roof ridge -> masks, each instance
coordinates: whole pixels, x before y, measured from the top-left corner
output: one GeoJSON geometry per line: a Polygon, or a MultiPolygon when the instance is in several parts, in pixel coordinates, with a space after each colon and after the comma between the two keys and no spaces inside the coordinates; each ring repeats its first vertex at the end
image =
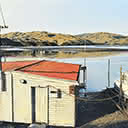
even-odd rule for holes
{"type": "Polygon", "coordinates": [[[46,60],[40,60],[42,61],[35,62],[31,64],[26,65],[22,67],[14,69],[14,71],[17,71],[23,69],[27,67],[32,66],[34,65],[42,62],[46,60]]]}

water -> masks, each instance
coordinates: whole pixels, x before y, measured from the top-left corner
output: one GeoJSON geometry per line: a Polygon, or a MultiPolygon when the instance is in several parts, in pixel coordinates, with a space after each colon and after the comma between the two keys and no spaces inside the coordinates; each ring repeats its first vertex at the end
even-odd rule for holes
{"type": "MultiPolygon", "coordinates": [[[[124,67],[123,68],[123,71],[127,71],[128,69],[128,55],[126,54],[121,54],[117,56],[114,56],[101,57],[91,58],[86,58],[86,62],[87,70],[87,90],[90,91],[100,91],[104,89],[108,86],[108,59],[112,60],[111,61],[110,72],[110,83],[111,87],[113,87],[114,81],[118,79],[119,79],[120,75],[120,66],[124,67]]],[[[48,60],[54,60],[60,62],[64,62],[68,63],[79,64],[83,65],[84,64],[84,60],[85,58],[68,58],[64,59],[47,59],[48,60]]],[[[23,60],[23,58],[7,58],[6,60],[8,61],[17,60],[23,60]]],[[[24,60],[29,60],[32,58],[24,58],[24,60]]],[[[35,58],[39,60],[41,59],[45,59],[47,58],[35,58]]],[[[81,74],[81,78],[82,80],[82,76],[81,74]]],[[[34,57],[33,59],[35,59],[34,57]]]]}

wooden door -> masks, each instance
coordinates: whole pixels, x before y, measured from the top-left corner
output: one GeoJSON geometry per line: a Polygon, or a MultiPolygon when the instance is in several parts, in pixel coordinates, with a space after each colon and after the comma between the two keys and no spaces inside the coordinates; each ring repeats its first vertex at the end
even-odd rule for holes
{"type": "Polygon", "coordinates": [[[48,88],[44,88],[38,87],[40,88],[36,88],[36,122],[44,123],[48,123],[48,88]]]}

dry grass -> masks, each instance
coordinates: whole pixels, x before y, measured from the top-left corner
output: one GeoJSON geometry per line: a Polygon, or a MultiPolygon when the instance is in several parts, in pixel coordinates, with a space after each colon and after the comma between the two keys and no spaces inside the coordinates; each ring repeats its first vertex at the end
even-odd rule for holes
{"type": "Polygon", "coordinates": [[[3,34],[2,37],[3,38],[8,38],[14,40],[12,39],[16,39],[21,40],[21,39],[27,43],[28,39],[32,40],[32,39],[36,40],[39,45],[41,41],[55,42],[59,45],[63,44],[64,42],[73,41],[79,41],[79,37],[76,37],[72,35],[62,34],[43,32],[36,31],[34,32],[28,32],[24,33],[18,32],[12,32],[7,34],[3,34]]]}
{"type": "Polygon", "coordinates": [[[90,128],[128,128],[128,119],[118,111],[115,112],[107,115],[106,115],[91,122],[83,126],[83,128],[87,128],[85,127],[90,128]]]}
{"type": "Polygon", "coordinates": [[[127,45],[128,43],[128,36],[118,35],[120,34],[108,33],[104,32],[92,33],[86,34],[82,36],[76,36],[67,34],[55,33],[49,33],[44,31],[40,32],[41,31],[36,31],[34,32],[28,32],[24,33],[18,32],[13,32],[6,34],[2,34],[3,39],[4,38],[8,38],[14,40],[21,41],[22,44],[22,41],[24,45],[27,45],[27,43],[32,41],[33,43],[33,41],[39,45],[40,45],[42,41],[48,41],[50,45],[50,42],[54,42],[58,45],[61,45],[65,43],[74,44],[77,42],[77,43],[81,43],[80,42],[85,40],[89,40],[92,42],[89,42],[94,44],[96,43],[103,44],[107,42],[108,44],[112,45],[116,44],[125,45],[123,44],[127,45]]]}

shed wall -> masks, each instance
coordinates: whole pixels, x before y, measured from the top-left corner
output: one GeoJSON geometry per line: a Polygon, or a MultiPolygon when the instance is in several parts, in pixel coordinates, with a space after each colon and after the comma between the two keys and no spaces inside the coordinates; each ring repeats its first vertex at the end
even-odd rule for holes
{"type": "Polygon", "coordinates": [[[10,73],[6,73],[5,76],[6,84],[5,82],[6,86],[6,89],[8,90],[4,91],[1,91],[0,94],[0,121],[4,121],[11,122],[12,120],[12,101],[11,86],[11,81],[12,83],[11,78],[11,74],[10,73]]]}
{"type": "Polygon", "coordinates": [[[19,72],[13,72],[14,83],[14,97],[15,101],[14,108],[14,116],[15,122],[18,122],[31,123],[32,116],[31,113],[32,109],[31,111],[31,87],[35,87],[36,89],[37,96],[36,103],[36,121],[41,123],[44,122],[50,124],[48,125],[65,126],[74,126],[75,124],[75,97],[69,95],[69,86],[77,84],[77,82],[75,81],[65,81],[57,79],[51,79],[46,77],[42,77],[19,72]],[[61,91],[61,98],[58,98],[57,93],[51,93],[51,91],[57,91],[57,89],[60,89],[61,91]],[[48,95],[45,91],[47,90],[40,90],[40,88],[48,88],[49,92],[49,94],[48,95]],[[23,84],[19,81],[23,79],[27,81],[27,83],[25,84],[23,84]],[[44,107],[44,109],[40,111],[40,106],[41,107],[44,107]],[[47,103],[46,100],[49,99],[49,100],[47,103]],[[40,94],[40,99],[38,98],[39,96],[40,94]],[[40,100],[43,99],[43,101],[40,100]],[[45,104],[45,108],[44,106],[45,104]]]}
{"type": "Polygon", "coordinates": [[[14,122],[23,123],[30,123],[32,122],[31,107],[31,88],[29,86],[21,85],[20,81],[20,77],[19,77],[15,75],[13,75],[13,79],[14,91],[14,122]]]}
{"type": "Polygon", "coordinates": [[[70,96],[68,95],[69,93],[69,87],[67,86],[62,87],[61,85],[58,85],[55,87],[61,89],[62,93],[61,98],[53,97],[50,92],[53,90],[57,91],[55,90],[57,89],[51,88],[53,87],[49,88],[49,123],[50,125],[63,126],[74,126],[75,124],[75,98],[74,96],[70,96]]]}

